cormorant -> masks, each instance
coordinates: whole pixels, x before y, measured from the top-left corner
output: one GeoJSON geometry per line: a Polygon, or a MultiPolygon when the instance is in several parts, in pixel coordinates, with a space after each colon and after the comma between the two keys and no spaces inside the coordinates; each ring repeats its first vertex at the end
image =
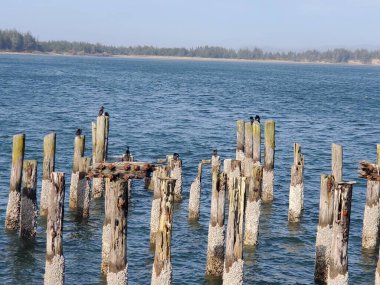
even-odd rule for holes
{"type": "Polygon", "coordinates": [[[82,129],[78,129],[80,128],[77,129],[75,134],[77,135],[75,136],[80,136],[82,133],[82,129]]]}
{"type": "Polygon", "coordinates": [[[213,156],[217,157],[216,156],[218,155],[217,150],[218,149],[214,149],[213,152],[213,156]]]}
{"type": "Polygon", "coordinates": [[[107,112],[103,113],[105,114],[105,116],[109,117],[109,113],[107,112]]]}
{"type": "Polygon", "coordinates": [[[251,124],[253,124],[254,120],[253,116],[250,116],[250,120],[251,124]]]}
{"type": "Polygon", "coordinates": [[[260,116],[258,115],[255,116],[255,121],[259,122],[260,124],[260,116]]]}
{"type": "Polygon", "coordinates": [[[174,160],[178,160],[179,156],[179,154],[177,153],[173,153],[173,158],[174,160]]]}
{"type": "Polygon", "coordinates": [[[104,111],[104,107],[102,105],[99,111],[98,116],[102,116],[104,111]]]}

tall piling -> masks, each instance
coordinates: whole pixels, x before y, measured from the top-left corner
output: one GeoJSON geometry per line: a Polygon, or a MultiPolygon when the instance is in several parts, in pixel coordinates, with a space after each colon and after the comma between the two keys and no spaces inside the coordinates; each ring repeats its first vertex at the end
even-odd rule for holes
{"type": "Polygon", "coordinates": [[[253,143],[253,163],[260,162],[261,162],[261,127],[259,122],[258,121],[254,121],[252,125],[253,143]]]}
{"type": "Polygon", "coordinates": [[[128,270],[128,266],[126,252],[127,228],[127,215],[128,205],[127,182],[123,180],[119,180],[117,181],[111,181],[110,184],[115,184],[114,191],[109,192],[110,196],[111,196],[109,200],[112,202],[111,213],[110,249],[108,270],[107,277],[107,285],[123,285],[127,284],[128,270]]]}
{"type": "Polygon", "coordinates": [[[197,221],[199,220],[200,210],[200,199],[201,189],[202,169],[202,163],[198,163],[198,172],[194,182],[192,182],[190,190],[189,203],[189,220],[192,221],[197,221]]]}
{"type": "Polygon", "coordinates": [[[181,161],[178,157],[174,157],[170,159],[169,158],[170,172],[170,177],[176,180],[175,184],[174,193],[174,202],[178,202],[182,201],[182,159],[181,161]]]}
{"type": "Polygon", "coordinates": [[[77,191],[77,210],[78,216],[82,216],[84,218],[88,218],[89,216],[89,212],[91,197],[91,190],[90,179],[86,176],[90,167],[91,163],[91,158],[89,157],[81,157],[79,160],[78,182],[77,191]]]}
{"type": "MultiPolygon", "coordinates": [[[[101,163],[105,161],[105,140],[106,116],[102,115],[97,117],[96,131],[96,135],[95,137],[96,141],[95,146],[95,158],[94,163],[101,163]]],[[[105,187],[105,182],[104,178],[93,178],[93,193],[92,193],[94,198],[99,198],[103,196],[105,187]]]]}
{"type": "Polygon", "coordinates": [[[5,228],[8,230],[15,230],[19,229],[20,217],[21,188],[22,176],[23,162],[24,158],[25,142],[25,134],[18,134],[13,136],[12,159],[12,164],[10,182],[9,196],[8,201],[5,222],[5,228]]]}
{"type": "Polygon", "coordinates": [[[264,157],[263,180],[263,187],[262,198],[263,202],[272,202],[274,195],[274,168],[275,146],[275,124],[274,120],[266,120],[264,127],[264,157]]]}
{"type": "Polygon", "coordinates": [[[40,207],[39,211],[41,216],[47,216],[47,200],[48,192],[51,187],[51,173],[55,171],[55,162],[56,140],[56,133],[50,133],[44,137],[43,146],[43,174],[41,191],[40,198],[40,207]]]}
{"type": "Polygon", "coordinates": [[[245,128],[245,124],[243,120],[238,120],[236,123],[237,133],[236,156],[236,160],[238,160],[243,161],[245,156],[244,153],[244,147],[245,133],[244,135],[245,128]]]}
{"type": "Polygon", "coordinates": [[[84,156],[85,142],[85,136],[83,135],[76,135],[74,141],[74,152],[72,166],[71,182],[70,187],[69,206],[72,210],[77,208],[78,200],[78,194],[79,172],[79,167],[81,158],[84,156]]]}
{"type": "Polygon", "coordinates": [[[97,130],[96,126],[96,122],[92,122],[91,124],[92,136],[92,161],[94,162],[96,161],[95,156],[96,158],[96,128],[97,130]]]}
{"type": "MultiPolygon", "coordinates": [[[[242,162],[238,160],[231,160],[229,165],[227,166],[230,168],[229,173],[227,177],[228,181],[227,184],[227,188],[229,192],[231,190],[233,186],[233,182],[234,178],[238,178],[242,176],[242,166],[241,168],[242,162]]],[[[226,163],[229,164],[229,162],[226,163]]]]}
{"type": "Polygon", "coordinates": [[[261,209],[261,193],[262,171],[262,166],[258,163],[254,163],[252,170],[252,174],[249,180],[249,187],[247,193],[247,197],[245,213],[245,220],[244,243],[246,245],[256,245],[258,242],[259,228],[259,224],[261,209]]]}
{"type": "Polygon", "coordinates": [[[245,194],[246,189],[248,185],[247,177],[243,177],[241,178],[233,178],[233,187],[229,193],[229,210],[227,227],[226,248],[223,276],[223,284],[228,285],[238,285],[243,284],[243,267],[244,263],[243,258],[243,230],[244,216],[245,194]]]}
{"type": "Polygon", "coordinates": [[[348,245],[350,222],[352,191],[354,182],[341,182],[343,181],[335,183],[334,194],[334,208],[333,229],[333,233],[331,245],[331,252],[328,275],[328,285],[344,285],[348,284],[348,245]]]}
{"type": "Polygon", "coordinates": [[[208,233],[207,261],[206,266],[206,275],[220,277],[222,277],[223,273],[224,255],[224,244],[225,236],[224,231],[225,207],[224,209],[225,201],[225,195],[227,188],[227,177],[226,173],[220,173],[216,171],[213,171],[213,179],[217,183],[213,184],[212,190],[211,203],[210,219],[208,233]]]}
{"type": "Polygon", "coordinates": [[[151,284],[154,285],[171,285],[172,283],[171,247],[172,227],[173,221],[174,187],[176,183],[174,179],[164,178],[159,178],[162,196],[160,206],[161,208],[159,228],[156,237],[156,242],[154,262],[153,266],[151,284]]]}
{"type": "Polygon", "coordinates": [[[106,178],[105,181],[104,205],[104,219],[102,231],[102,250],[101,271],[104,275],[108,273],[109,260],[109,256],[111,248],[111,213],[113,205],[112,197],[113,199],[112,193],[117,192],[117,185],[115,182],[111,182],[109,178],[106,178]]]}
{"type": "Polygon", "coordinates": [[[332,232],[334,207],[333,201],[334,197],[334,177],[331,175],[326,175],[322,174],[321,177],[320,198],[319,207],[319,220],[317,229],[316,246],[316,252],[315,269],[314,278],[317,284],[326,283],[328,279],[328,269],[330,261],[331,247],[332,232]]]}
{"type": "Polygon", "coordinates": [[[244,133],[245,137],[244,144],[244,160],[243,164],[244,176],[249,178],[252,174],[253,158],[253,123],[249,122],[245,122],[245,129],[244,133]]]}
{"type": "Polygon", "coordinates": [[[108,152],[109,136],[109,117],[108,112],[105,116],[105,129],[104,146],[104,160],[106,161],[108,156],[108,152]]]}
{"type": "Polygon", "coordinates": [[[51,175],[52,186],[48,194],[48,206],[47,223],[46,254],[46,259],[44,281],[44,285],[64,285],[64,277],[65,263],[63,253],[62,241],[64,209],[65,181],[65,174],[61,172],[53,172],[51,175]]]}
{"type": "Polygon", "coordinates": [[[332,175],[333,175],[336,182],[342,181],[343,173],[343,149],[341,145],[336,144],[332,144],[332,175]]]}
{"type": "Polygon", "coordinates": [[[304,163],[304,158],[301,152],[301,148],[300,144],[296,143],[294,145],[294,162],[291,168],[291,178],[289,196],[289,201],[288,222],[299,222],[300,218],[301,218],[304,207],[304,185],[303,181],[304,163]]]}
{"type": "Polygon", "coordinates": [[[37,160],[25,160],[23,163],[22,186],[21,198],[20,217],[20,236],[26,239],[35,238],[37,230],[37,196],[36,192],[37,186],[37,160]]]}

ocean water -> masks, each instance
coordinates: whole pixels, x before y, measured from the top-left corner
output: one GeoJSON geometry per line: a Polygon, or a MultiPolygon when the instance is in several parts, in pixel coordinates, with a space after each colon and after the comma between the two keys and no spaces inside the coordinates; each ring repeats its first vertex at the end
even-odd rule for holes
{"type": "MultiPolygon", "coordinates": [[[[9,188],[12,136],[20,131],[26,134],[26,159],[38,159],[38,201],[41,187],[43,136],[54,130],[57,134],[56,171],[66,172],[66,187],[63,248],[66,264],[65,284],[106,284],[105,278],[100,274],[101,252],[101,232],[103,220],[103,199],[92,201],[89,221],[80,221],[68,207],[69,188],[75,129],[82,128],[86,138],[86,155],[91,155],[91,126],[101,105],[110,113],[109,156],[121,155],[128,145],[138,160],[151,161],[177,151],[183,160],[184,202],[175,205],[174,214],[172,248],[173,284],[221,284],[219,280],[209,280],[204,277],[206,258],[211,186],[210,169],[205,166],[201,198],[201,215],[199,223],[189,224],[187,217],[189,188],[197,172],[197,165],[200,160],[210,158],[213,149],[217,148],[222,158],[234,158],[236,141],[235,121],[257,114],[264,120],[271,118],[276,120],[275,199],[272,204],[263,206],[260,227],[259,245],[255,248],[244,248],[245,284],[313,284],[316,228],[318,221],[320,174],[330,172],[331,143],[341,143],[344,149],[344,180],[357,180],[354,187],[348,252],[350,284],[373,284],[379,250],[365,252],[361,247],[361,237],[366,188],[366,182],[357,178],[358,160],[376,160],[376,144],[380,142],[380,67],[366,66],[257,63],[70,57],[0,55],[0,284],[42,284],[45,264],[45,220],[39,219],[37,239],[33,242],[22,242],[16,234],[5,231],[4,222],[9,188]],[[300,143],[305,157],[305,209],[302,221],[296,226],[288,225],[287,219],[289,184],[294,142],[300,143]]],[[[135,181],[128,217],[127,251],[129,284],[150,284],[153,254],[149,246],[149,228],[152,193],[144,189],[142,181],[135,181]]]]}

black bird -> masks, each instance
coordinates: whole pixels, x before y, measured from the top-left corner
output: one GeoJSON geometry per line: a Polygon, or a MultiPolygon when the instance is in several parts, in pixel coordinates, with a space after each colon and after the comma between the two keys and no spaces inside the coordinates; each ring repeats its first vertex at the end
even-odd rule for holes
{"type": "Polygon", "coordinates": [[[179,154],[177,153],[173,153],[173,158],[174,160],[178,160],[179,156],[179,154]]]}
{"type": "Polygon", "coordinates": [[[255,116],[255,121],[259,122],[260,124],[260,116],[258,115],[255,116]]]}
{"type": "Polygon", "coordinates": [[[213,152],[213,156],[215,156],[215,158],[218,154],[217,149],[214,149],[213,152]]]}
{"type": "Polygon", "coordinates": [[[98,116],[102,116],[104,111],[104,107],[102,105],[99,111],[98,116]]]}
{"type": "Polygon", "coordinates": [[[80,128],[77,129],[75,134],[77,135],[75,136],[80,136],[82,133],[82,129],[78,129],[80,128]]]}
{"type": "Polygon", "coordinates": [[[105,114],[105,116],[109,117],[109,113],[107,112],[103,113],[105,114]]]}
{"type": "Polygon", "coordinates": [[[253,116],[251,116],[250,119],[251,124],[253,124],[254,120],[253,116]]]}
{"type": "Polygon", "coordinates": [[[128,145],[125,153],[125,154],[129,156],[130,154],[129,146],[128,145]]]}

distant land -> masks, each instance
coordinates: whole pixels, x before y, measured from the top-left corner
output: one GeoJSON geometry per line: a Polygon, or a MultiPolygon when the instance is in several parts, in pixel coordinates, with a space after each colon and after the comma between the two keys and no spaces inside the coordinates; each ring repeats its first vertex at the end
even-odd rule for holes
{"type": "Polygon", "coordinates": [[[27,53],[48,54],[71,55],[112,56],[145,57],[187,59],[207,59],[265,61],[290,62],[313,63],[332,63],[365,64],[380,65],[380,50],[357,49],[353,50],[342,48],[329,49],[324,51],[310,50],[299,52],[290,51],[286,52],[277,52],[265,51],[259,48],[242,48],[238,50],[212,46],[203,46],[192,48],[164,48],[149,46],[114,46],[84,42],[56,41],[38,41],[30,32],[24,33],[15,30],[0,30],[0,52],[5,53],[27,53]]]}

